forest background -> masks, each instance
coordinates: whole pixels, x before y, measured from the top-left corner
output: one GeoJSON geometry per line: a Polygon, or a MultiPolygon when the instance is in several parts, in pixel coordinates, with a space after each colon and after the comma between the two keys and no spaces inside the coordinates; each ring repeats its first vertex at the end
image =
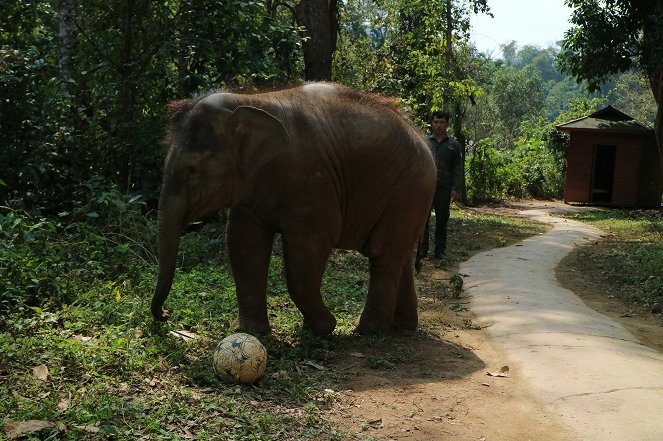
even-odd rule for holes
{"type": "Polygon", "coordinates": [[[504,45],[499,60],[478,51],[470,42],[472,14],[490,14],[489,0],[419,1],[397,0],[295,1],[247,0],[201,1],[95,0],[8,1],[0,4],[0,188],[0,272],[0,308],[40,304],[46,299],[67,302],[71,273],[86,279],[102,274],[124,280],[136,260],[155,262],[155,218],[165,147],[161,143],[165,127],[165,103],[214,87],[247,91],[286,86],[308,80],[328,80],[395,97],[424,132],[431,110],[444,109],[451,111],[453,134],[464,146],[466,186],[463,199],[468,204],[522,197],[555,198],[562,196],[568,138],[554,129],[555,124],[586,115],[608,102],[646,124],[655,125],[657,107],[646,74],[634,68],[606,77],[599,86],[576,81],[576,77],[560,72],[561,47],[504,45]]]}

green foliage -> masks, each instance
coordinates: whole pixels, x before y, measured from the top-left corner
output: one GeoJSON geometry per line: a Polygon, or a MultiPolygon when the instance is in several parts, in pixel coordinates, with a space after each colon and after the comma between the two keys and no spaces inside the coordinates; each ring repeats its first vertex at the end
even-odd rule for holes
{"type": "Polygon", "coordinates": [[[473,204],[488,201],[503,200],[507,195],[507,184],[508,166],[511,162],[508,156],[501,150],[495,148],[490,139],[483,139],[479,144],[475,146],[471,154],[467,156],[466,163],[466,181],[468,190],[467,199],[473,204]]]}
{"type": "Polygon", "coordinates": [[[413,111],[413,117],[417,123],[427,126],[430,112],[452,104],[463,107],[469,98],[481,95],[481,89],[477,84],[476,75],[481,61],[469,46],[469,12],[482,13],[489,11],[485,1],[470,1],[446,2],[442,1],[410,2],[391,0],[375,4],[360,0],[344,2],[341,12],[343,29],[334,61],[334,75],[337,80],[353,86],[397,96],[413,111]]]}
{"type": "MultiPolygon", "coordinates": [[[[423,325],[428,328],[400,340],[397,336],[356,337],[353,331],[356,318],[361,313],[368,286],[367,259],[355,252],[339,251],[333,252],[321,287],[325,301],[339,322],[332,338],[315,338],[302,329],[301,316],[287,293],[282,258],[277,251],[272,257],[268,283],[268,305],[273,334],[259,337],[268,350],[269,359],[265,381],[259,386],[228,386],[215,379],[210,361],[216,343],[231,332],[237,312],[234,283],[228,268],[217,253],[220,229],[213,224],[185,233],[181,241],[189,257],[179,260],[175,282],[167,304],[173,313],[167,324],[155,323],[149,312],[149,296],[154,288],[157,266],[154,260],[136,258],[151,244],[136,245],[141,237],[154,237],[155,219],[141,215],[142,205],[113,192],[101,192],[78,212],[65,214],[55,223],[31,218],[22,212],[3,209],[0,225],[0,255],[13,258],[0,272],[1,293],[6,293],[9,282],[27,287],[28,279],[6,273],[30,261],[35,265],[24,270],[36,275],[35,266],[49,268],[62,278],[34,288],[35,301],[20,303],[15,291],[9,291],[11,303],[0,305],[0,376],[0,426],[6,420],[47,420],[56,426],[39,433],[39,437],[58,439],[106,438],[119,439],[155,438],[230,439],[281,440],[284,434],[300,440],[348,440],[348,435],[333,427],[320,415],[336,401],[329,389],[338,390],[338,369],[317,370],[306,362],[327,366],[329,357],[350,347],[366,352],[365,366],[385,371],[410,363],[416,371],[418,356],[408,345],[411,339],[426,338],[427,333],[439,337],[441,323],[423,325]],[[50,298],[52,285],[66,281],[66,299],[50,298]],[[46,365],[49,377],[42,381],[32,375],[32,367],[46,365]],[[175,331],[188,331],[196,337],[188,341],[175,331]],[[120,230],[128,240],[116,240],[120,230]],[[83,221],[91,211],[98,215],[83,221]]],[[[541,227],[522,221],[483,215],[453,208],[449,246],[463,250],[477,238],[494,237],[496,245],[506,236],[520,237],[538,232],[541,227]]],[[[463,327],[476,326],[464,318],[463,327]]]]}
{"type": "Polygon", "coordinates": [[[655,125],[657,108],[656,101],[652,98],[651,88],[648,80],[642,71],[629,71],[620,75],[616,82],[614,92],[615,97],[614,104],[617,108],[639,121],[652,127],[655,125]]]}
{"type": "Polygon", "coordinates": [[[564,158],[555,155],[554,151],[550,150],[541,139],[522,138],[516,141],[516,148],[514,152],[516,161],[520,163],[520,170],[522,174],[522,181],[523,186],[518,192],[523,196],[527,196],[542,199],[550,199],[559,198],[563,195],[564,177],[563,169],[564,165],[564,158]]]}
{"type": "Polygon", "coordinates": [[[565,154],[569,142],[555,131],[553,126],[540,117],[539,119],[525,120],[519,128],[520,135],[513,143],[512,147],[496,147],[493,138],[484,139],[470,151],[466,159],[466,177],[468,188],[468,200],[472,203],[501,200],[507,198],[560,198],[563,193],[564,182],[565,154]]]}
{"type": "Polygon", "coordinates": [[[122,195],[116,192],[103,192],[86,205],[76,208],[71,212],[61,212],[56,221],[43,217],[36,218],[23,211],[2,207],[0,212],[0,267],[0,311],[21,310],[31,307],[67,304],[77,301],[77,293],[81,288],[109,275],[114,283],[122,283],[142,270],[142,265],[155,263],[156,229],[153,220],[150,224],[141,212],[142,205],[138,199],[122,195]]]}
{"type": "Polygon", "coordinates": [[[202,89],[229,86],[245,88],[283,84],[296,79],[301,69],[299,46],[301,39],[290,17],[275,14],[261,1],[199,2],[96,1],[78,2],[71,23],[65,24],[73,43],[70,49],[71,77],[66,80],[67,93],[63,93],[64,76],[59,64],[64,47],[59,38],[60,15],[55,2],[42,0],[34,2],[4,1],[0,7],[0,126],[0,161],[3,165],[0,177],[6,185],[0,185],[0,200],[12,200],[12,205],[49,214],[71,210],[86,201],[87,197],[71,200],[82,182],[97,180],[105,187],[124,193],[142,194],[144,201],[153,207],[156,203],[163,152],[158,146],[163,134],[164,105],[169,100],[186,97],[202,89]]]}
{"type": "Polygon", "coordinates": [[[566,4],[574,9],[571,19],[573,26],[565,35],[559,59],[561,70],[569,73],[581,81],[587,81],[590,90],[596,90],[614,73],[627,71],[632,68],[637,67],[650,74],[658,74],[663,66],[663,14],[660,1],[656,0],[631,1],[615,0],[566,0],[566,4]]]}
{"type": "Polygon", "coordinates": [[[515,137],[521,122],[525,120],[535,118],[541,115],[543,110],[543,85],[539,71],[529,67],[521,70],[506,68],[498,69],[493,76],[493,84],[484,97],[493,101],[497,112],[493,117],[498,121],[500,127],[507,139],[515,137]]]}
{"type": "MultiPolygon", "coordinates": [[[[578,262],[581,270],[590,266],[594,266],[593,270],[616,289],[610,291],[624,300],[642,305],[651,305],[656,302],[663,302],[663,280],[659,276],[663,263],[663,220],[656,210],[648,211],[618,210],[609,210],[591,211],[570,215],[568,217],[595,225],[608,233],[602,241],[591,247],[583,247],[578,262]]],[[[605,283],[599,279],[598,283],[605,283]]]]}
{"type": "Polygon", "coordinates": [[[55,228],[54,224],[45,219],[33,220],[12,211],[4,210],[0,215],[0,260],[0,311],[6,311],[17,304],[35,299],[42,293],[51,291],[51,295],[56,294],[63,287],[55,284],[51,275],[60,272],[63,262],[44,261],[42,247],[46,239],[55,228]]]}

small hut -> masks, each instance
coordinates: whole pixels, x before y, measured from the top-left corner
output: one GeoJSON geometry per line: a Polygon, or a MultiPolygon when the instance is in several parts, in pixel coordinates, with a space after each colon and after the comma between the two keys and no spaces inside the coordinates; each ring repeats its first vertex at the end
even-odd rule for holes
{"type": "Polygon", "coordinates": [[[567,204],[572,202],[621,207],[650,208],[660,207],[663,183],[659,153],[653,130],[610,105],[588,116],[557,125],[555,129],[570,134],[570,145],[567,154],[567,168],[564,200],[567,204]]]}

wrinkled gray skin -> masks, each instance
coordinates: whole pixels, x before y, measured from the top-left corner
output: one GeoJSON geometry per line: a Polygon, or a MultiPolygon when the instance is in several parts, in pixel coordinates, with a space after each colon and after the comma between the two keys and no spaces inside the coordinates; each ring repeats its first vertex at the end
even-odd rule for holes
{"type": "Polygon", "coordinates": [[[366,303],[356,328],[361,333],[385,332],[394,328],[413,329],[417,327],[417,305],[412,266],[413,249],[422,231],[430,208],[435,186],[435,165],[425,142],[394,105],[385,99],[328,83],[311,83],[304,86],[273,92],[250,95],[215,93],[201,98],[171,102],[170,147],[166,161],[159,205],[159,276],[151,307],[155,319],[166,321],[168,313],[163,307],[173,281],[181,232],[190,222],[211,211],[224,207],[231,207],[227,233],[228,253],[235,282],[239,309],[239,328],[250,332],[265,333],[271,331],[267,313],[266,291],[268,267],[275,233],[281,233],[289,294],[304,317],[304,325],[319,335],[331,334],[337,321],[322,301],[320,290],[324,269],[333,248],[357,250],[370,259],[370,281],[366,303]]]}

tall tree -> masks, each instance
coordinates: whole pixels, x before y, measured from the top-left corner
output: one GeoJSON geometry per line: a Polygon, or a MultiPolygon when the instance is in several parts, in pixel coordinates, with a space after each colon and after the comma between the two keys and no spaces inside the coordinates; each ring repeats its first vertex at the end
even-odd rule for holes
{"type": "Polygon", "coordinates": [[[64,97],[71,97],[70,84],[73,80],[73,74],[74,66],[72,57],[76,44],[76,34],[73,19],[76,8],[77,0],[60,0],[59,5],[58,56],[58,60],[60,75],[60,86],[61,92],[64,97]]]}
{"type": "Polygon", "coordinates": [[[574,9],[571,20],[573,27],[566,32],[559,58],[561,68],[576,77],[578,81],[587,81],[590,91],[598,90],[611,74],[637,68],[647,74],[654,99],[657,105],[655,129],[663,170],[663,0],[565,0],[566,4],[574,9]]]}
{"type": "Polygon", "coordinates": [[[338,28],[338,0],[301,0],[295,8],[298,24],[304,28],[304,38],[303,48],[305,63],[305,80],[332,80],[332,58],[336,48],[338,28]]]}

